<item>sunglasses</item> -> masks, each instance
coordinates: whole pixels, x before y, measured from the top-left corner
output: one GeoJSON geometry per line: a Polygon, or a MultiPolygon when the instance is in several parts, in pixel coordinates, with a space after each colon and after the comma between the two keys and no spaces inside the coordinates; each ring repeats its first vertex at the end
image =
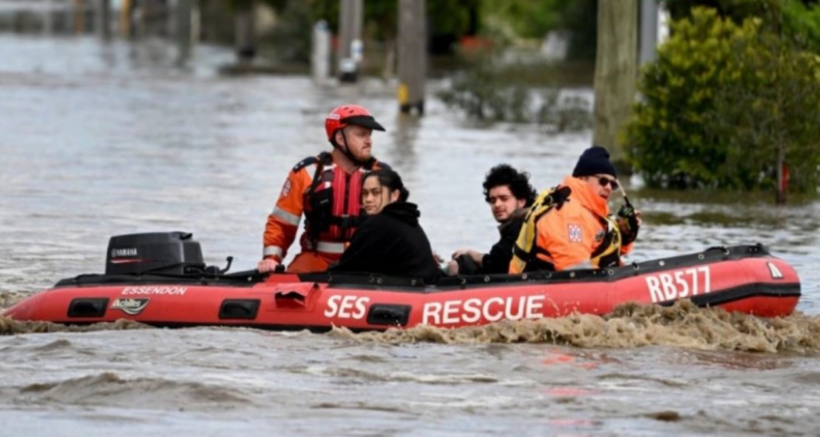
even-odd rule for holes
{"type": "Polygon", "coordinates": [[[614,191],[615,190],[619,188],[619,184],[616,179],[611,179],[604,177],[599,177],[598,180],[599,184],[603,187],[606,187],[608,183],[614,191]]]}

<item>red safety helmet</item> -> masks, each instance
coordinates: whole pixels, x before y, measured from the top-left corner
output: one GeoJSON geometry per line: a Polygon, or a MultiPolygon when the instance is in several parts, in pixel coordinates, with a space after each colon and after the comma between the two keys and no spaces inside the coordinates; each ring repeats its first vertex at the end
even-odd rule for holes
{"type": "Polygon", "coordinates": [[[342,129],[349,125],[357,125],[380,131],[385,131],[384,127],[375,120],[374,118],[364,107],[356,105],[342,105],[332,110],[325,120],[325,127],[328,139],[331,143],[335,143],[334,136],[337,130],[342,129]]]}

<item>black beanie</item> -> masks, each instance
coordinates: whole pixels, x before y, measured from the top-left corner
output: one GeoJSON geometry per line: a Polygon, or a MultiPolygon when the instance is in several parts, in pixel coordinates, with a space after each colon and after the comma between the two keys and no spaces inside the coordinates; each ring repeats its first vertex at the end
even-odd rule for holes
{"type": "Polygon", "coordinates": [[[590,176],[600,174],[607,174],[617,178],[616,169],[609,159],[610,155],[605,148],[598,146],[592,146],[584,151],[579,159],[577,164],[572,174],[573,177],[590,176]]]}

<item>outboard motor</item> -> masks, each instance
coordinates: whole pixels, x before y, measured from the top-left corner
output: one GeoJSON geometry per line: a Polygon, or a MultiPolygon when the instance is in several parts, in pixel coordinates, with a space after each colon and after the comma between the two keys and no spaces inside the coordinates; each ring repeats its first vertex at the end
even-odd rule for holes
{"type": "Polygon", "coordinates": [[[192,240],[192,233],[177,232],[149,233],[123,235],[111,237],[109,242],[105,275],[138,275],[150,273],[181,275],[196,272],[201,272],[205,267],[200,245],[197,241],[192,240]]]}

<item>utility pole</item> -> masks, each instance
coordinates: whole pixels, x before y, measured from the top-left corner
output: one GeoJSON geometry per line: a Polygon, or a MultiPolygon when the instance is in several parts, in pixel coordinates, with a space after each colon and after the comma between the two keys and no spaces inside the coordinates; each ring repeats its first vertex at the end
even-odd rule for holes
{"type": "Polygon", "coordinates": [[[639,60],[641,65],[654,61],[657,56],[657,51],[659,28],[659,6],[657,0],[641,0],[640,5],[640,51],[639,60]]]}
{"type": "Polygon", "coordinates": [[[111,7],[110,0],[97,0],[96,29],[97,33],[103,40],[108,41],[111,37],[111,7]]]}
{"type": "Polygon", "coordinates": [[[81,34],[85,32],[85,9],[84,0],[73,0],[73,6],[71,14],[72,30],[74,34],[81,34]]]}
{"type": "Polygon", "coordinates": [[[340,81],[353,83],[357,81],[363,50],[362,34],[363,12],[363,0],[341,0],[340,16],[339,47],[338,57],[339,61],[338,72],[340,81]]]}
{"type": "Polygon", "coordinates": [[[237,11],[235,21],[235,47],[239,64],[246,64],[251,62],[256,54],[255,13],[255,5],[252,0],[248,5],[242,7],[237,11]]]}
{"type": "Polygon", "coordinates": [[[427,61],[426,0],[399,0],[398,53],[399,86],[397,93],[401,112],[408,113],[415,109],[420,117],[424,112],[426,68],[427,61]]]}
{"type": "Polygon", "coordinates": [[[53,34],[54,26],[54,19],[53,0],[46,0],[43,14],[43,32],[46,36],[50,36],[53,34]]]}
{"type": "Polygon", "coordinates": [[[193,0],[177,0],[176,4],[175,19],[176,17],[175,29],[178,45],[178,63],[183,63],[189,58],[191,49],[192,37],[192,26],[193,0]]]}
{"type": "Polygon", "coordinates": [[[612,161],[621,169],[626,168],[623,150],[617,140],[630,116],[636,93],[637,69],[637,33],[638,5],[637,0],[598,0],[597,42],[594,87],[594,126],[593,143],[608,149],[612,157],[612,161]]]}
{"type": "Polygon", "coordinates": [[[120,34],[124,37],[128,37],[132,36],[132,18],[133,0],[123,0],[120,7],[119,26],[120,34]]]}

